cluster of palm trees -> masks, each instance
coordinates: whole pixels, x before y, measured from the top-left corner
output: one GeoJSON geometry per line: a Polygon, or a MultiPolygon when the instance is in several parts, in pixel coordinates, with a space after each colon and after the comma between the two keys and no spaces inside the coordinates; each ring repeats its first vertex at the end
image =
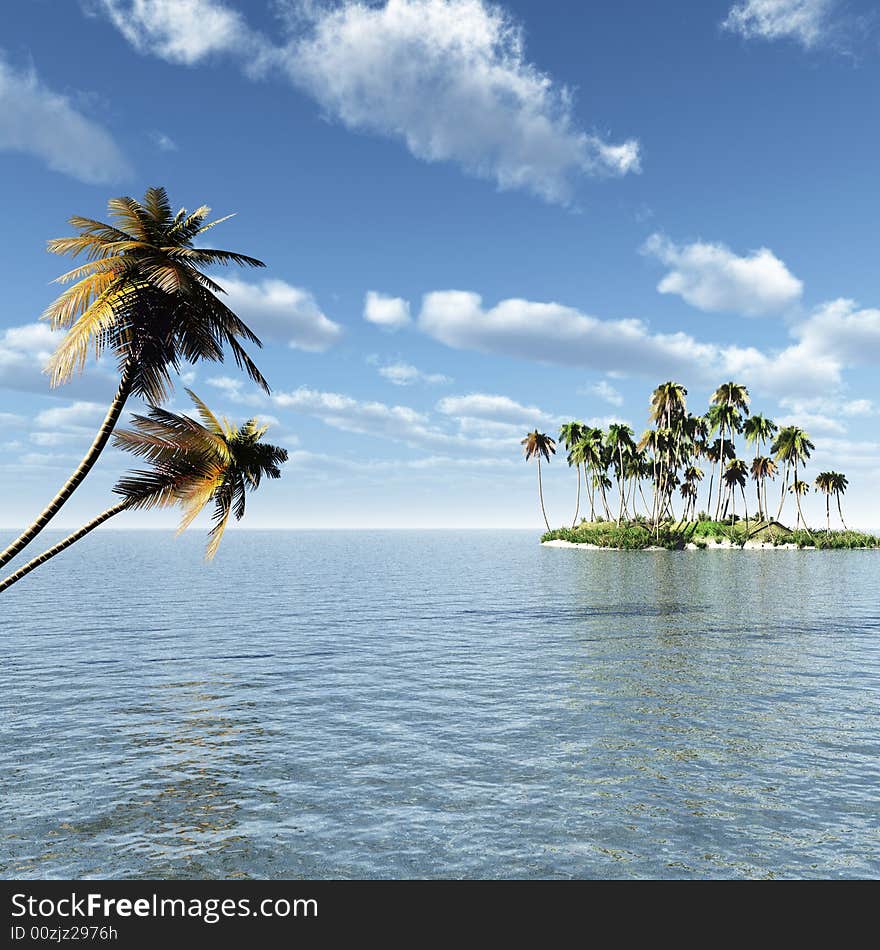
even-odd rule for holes
{"type": "MultiPolygon", "coordinates": [[[[720,385],[713,394],[706,414],[692,414],[687,407],[687,389],[671,380],[658,386],[651,395],[649,414],[651,426],[638,439],[630,427],[621,423],[610,424],[606,430],[575,421],[563,424],[558,437],[577,476],[577,494],[573,527],[577,524],[581,506],[581,489],[584,484],[589,504],[589,520],[646,521],[653,525],[688,522],[698,517],[701,486],[706,477],[702,464],[711,469],[703,516],[717,521],[736,520],[738,497],[742,502],[742,517],[750,521],[747,485],[754,482],[755,504],[751,514],[758,524],[779,523],[787,496],[794,496],[797,525],[807,528],[800,500],[811,488],[801,477],[815,447],[805,431],[795,425],[779,426],[766,416],[750,411],[750,394],[744,385],[731,381],[720,385]],[[768,498],[768,485],[781,476],[779,503],[774,513],[768,498]],[[748,459],[739,457],[737,442],[741,437],[754,454],[748,459]],[[676,512],[676,492],[683,505],[676,512]]],[[[556,451],[557,440],[535,429],[522,442],[527,460],[535,458],[538,464],[539,500],[546,526],[550,530],[543,499],[540,460],[549,461],[556,451]]],[[[834,496],[841,522],[845,529],[841,501],[849,483],[842,473],[827,471],[816,476],[814,487],[826,496],[826,529],[831,530],[830,502],[834,496]]]]}
{"type": "Polygon", "coordinates": [[[224,290],[204,272],[206,268],[219,265],[264,266],[261,261],[239,253],[203,247],[205,233],[227,218],[207,222],[209,207],[173,212],[164,188],[149,188],[142,203],[130,197],[113,198],[107,205],[112,224],[74,215],[69,221],[78,234],[48,242],[48,251],[63,255],[85,255],[86,262],[56,279],[70,285],[44,313],[54,329],[65,333],[48,367],[53,387],[66,382],[83,369],[89,356],[113,356],[119,368],[120,384],[92,445],[75,471],[31,525],[0,553],[0,568],[10,562],[46,527],[92,469],[109,441],[145,460],[149,467],[122,477],[113,490],[122,500],[3,580],[1,592],[123,510],[176,506],[183,509],[181,531],[213,502],[213,522],[206,556],[214,556],[230,516],[244,517],[247,492],[258,488],[263,477],[278,478],[288,452],[261,440],[267,428],[252,419],[237,427],[218,417],[188,389],[201,421],[162,409],[173,388],[173,376],[185,362],[222,361],[228,348],[239,367],[268,392],[268,384],[243,347],[242,340],[261,346],[259,339],[221,299],[224,290]],[[134,415],[132,430],[114,431],[128,399],[139,396],[148,406],[146,415],[134,415]]]}

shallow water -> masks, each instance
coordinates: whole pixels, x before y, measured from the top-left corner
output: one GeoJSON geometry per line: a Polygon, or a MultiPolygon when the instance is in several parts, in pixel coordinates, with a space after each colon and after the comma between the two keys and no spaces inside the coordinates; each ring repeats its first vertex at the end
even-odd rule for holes
{"type": "Polygon", "coordinates": [[[545,549],[529,532],[230,532],[214,566],[201,563],[201,537],[100,531],[0,597],[2,741],[0,749],[0,877],[875,877],[880,875],[880,551],[624,552],[545,549]]]}

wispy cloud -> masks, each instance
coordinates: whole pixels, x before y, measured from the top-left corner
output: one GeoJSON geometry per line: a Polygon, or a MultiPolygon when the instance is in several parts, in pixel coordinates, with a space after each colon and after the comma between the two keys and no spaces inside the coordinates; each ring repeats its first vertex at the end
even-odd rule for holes
{"type": "Polygon", "coordinates": [[[740,0],[732,6],[722,24],[723,28],[749,39],[756,38],[766,40],[790,39],[809,49],[820,44],[827,36],[832,27],[831,16],[838,4],[836,0],[740,0]]]}
{"type": "Polygon", "coordinates": [[[452,382],[451,378],[443,374],[437,373],[426,373],[409,363],[399,361],[377,367],[379,375],[395,385],[404,386],[420,383],[431,385],[440,385],[452,382]]]}
{"type": "Polygon", "coordinates": [[[127,179],[132,175],[132,168],[112,136],[104,127],[78,110],[67,97],[46,87],[33,68],[16,71],[0,55],[0,151],[20,152],[37,157],[51,169],[89,184],[105,184],[127,179]]]}
{"type": "Polygon", "coordinates": [[[550,202],[566,204],[572,200],[577,182],[584,177],[620,176],[640,171],[640,145],[633,137],[618,142],[595,130],[585,129],[576,116],[573,93],[526,58],[523,28],[504,9],[482,0],[391,0],[379,5],[352,1],[299,3],[297,16],[290,19],[293,33],[285,42],[273,42],[251,29],[236,9],[220,0],[99,0],[99,7],[135,49],[190,67],[213,56],[232,56],[250,76],[278,72],[320,104],[326,116],[351,128],[401,141],[414,156],[428,162],[456,162],[467,174],[495,182],[501,190],[524,189],[550,202]]]}

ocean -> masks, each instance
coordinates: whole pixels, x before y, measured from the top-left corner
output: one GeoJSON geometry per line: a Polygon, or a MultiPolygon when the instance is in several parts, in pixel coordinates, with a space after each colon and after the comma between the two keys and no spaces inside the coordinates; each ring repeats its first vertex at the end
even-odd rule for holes
{"type": "Polygon", "coordinates": [[[200,534],[99,531],[0,596],[2,743],[0,747],[0,876],[7,878],[728,878],[875,877],[880,875],[880,551],[613,552],[542,548],[534,531],[229,532],[213,565],[204,564],[200,534]]]}

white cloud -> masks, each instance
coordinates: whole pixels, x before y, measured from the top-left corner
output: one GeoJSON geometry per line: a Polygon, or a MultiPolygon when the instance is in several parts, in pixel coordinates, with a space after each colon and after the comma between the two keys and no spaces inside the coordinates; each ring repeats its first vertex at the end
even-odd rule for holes
{"type": "Polygon", "coordinates": [[[825,38],[830,28],[830,15],[837,4],[837,0],[739,0],[731,8],[721,26],[748,39],[757,38],[767,40],[792,39],[808,49],[817,45],[825,38]]]}
{"type": "Polygon", "coordinates": [[[541,427],[556,427],[561,419],[534,406],[526,406],[506,396],[480,393],[474,393],[462,396],[452,396],[439,400],[436,410],[445,415],[504,424],[513,426],[517,429],[541,427]]]}
{"type": "Polygon", "coordinates": [[[599,398],[610,404],[618,407],[622,405],[624,400],[622,394],[605,380],[602,380],[597,383],[586,387],[586,392],[599,398]]]}
{"type": "Polygon", "coordinates": [[[43,368],[57,345],[59,337],[54,334],[47,323],[40,322],[7,329],[0,332],[0,386],[12,389],[22,389],[28,391],[45,391],[48,387],[48,378],[43,372],[43,368]]]}
{"type": "Polygon", "coordinates": [[[151,54],[174,63],[193,65],[210,56],[221,53],[241,52],[243,46],[253,44],[253,35],[240,14],[219,0],[96,0],[112,23],[139,52],[151,54]]]}
{"type": "Polygon", "coordinates": [[[685,332],[653,333],[642,319],[604,320],[557,303],[541,303],[518,299],[507,299],[486,310],[479,294],[462,291],[441,291],[425,294],[417,323],[423,332],[451,347],[485,352],[545,363],[635,374],[655,379],[674,377],[712,384],[722,378],[741,378],[760,390],[810,396],[816,389],[839,386],[849,337],[860,337],[862,360],[868,353],[874,318],[840,311],[851,302],[838,302],[836,316],[822,312],[813,324],[809,322],[793,329],[796,342],[776,353],[766,353],[754,347],[700,341],[685,332]],[[841,334],[835,344],[824,350],[816,344],[827,331],[841,334]]]}
{"type": "Polygon", "coordinates": [[[395,362],[378,368],[378,373],[384,378],[396,385],[403,386],[420,383],[431,385],[439,385],[448,383],[452,381],[447,375],[426,373],[414,366],[404,362],[395,362]]]}
{"type": "Polygon", "coordinates": [[[68,405],[60,407],[55,407],[39,412],[34,421],[39,428],[62,428],[97,425],[106,415],[107,407],[99,403],[86,401],[76,401],[68,405]]]}
{"type": "Polygon", "coordinates": [[[24,427],[27,423],[26,417],[14,413],[0,412],[0,427],[5,431],[11,429],[24,427]]]}
{"type": "Polygon", "coordinates": [[[257,283],[251,283],[235,278],[220,277],[219,281],[228,294],[227,303],[260,337],[285,342],[293,348],[316,352],[325,351],[342,337],[342,327],[325,316],[311,292],[277,279],[270,279],[257,283]]]}
{"type": "Polygon", "coordinates": [[[723,244],[696,242],[686,245],[676,245],[660,234],[653,234],[645,244],[642,251],[657,258],[671,269],[658,286],[659,293],[679,295],[691,305],[705,311],[728,311],[755,316],[782,311],[800,298],[804,286],[768,248],[762,248],[745,256],[738,256],[723,244]]]}
{"type": "Polygon", "coordinates": [[[795,425],[811,433],[817,432],[822,433],[845,434],[847,430],[847,426],[838,420],[824,414],[801,412],[780,417],[774,421],[781,427],[795,425]]]}
{"type": "Polygon", "coordinates": [[[266,398],[264,393],[252,385],[246,384],[242,378],[225,376],[206,378],[207,385],[219,390],[231,401],[237,404],[242,404],[250,406],[260,406],[265,404],[266,398]]]}
{"type": "Polygon", "coordinates": [[[240,61],[246,73],[255,77],[275,69],[318,102],[327,116],[353,129],[371,132],[403,142],[413,155],[425,161],[454,161],[470,175],[495,181],[500,189],[525,189],[551,202],[570,203],[576,181],[583,176],[618,176],[640,171],[640,146],[634,138],[614,143],[597,131],[584,131],[575,117],[572,93],[526,59],[522,28],[505,10],[484,0],[387,0],[385,4],[304,0],[287,19],[292,35],[286,45],[276,45],[250,28],[240,14],[221,0],[97,0],[100,8],[136,50],[189,66],[224,53],[240,61]]]}
{"type": "Polygon", "coordinates": [[[33,69],[17,72],[0,58],[0,151],[14,151],[36,156],[52,170],[65,174],[89,184],[104,184],[128,178],[132,173],[131,167],[108,131],[76,109],[67,97],[51,90],[43,84],[33,69]]]}
{"type": "Polygon", "coordinates": [[[173,152],[178,150],[178,147],[176,143],[171,137],[164,133],[157,131],[152,133],[151,134],[151,138],[158,149],[167,152],[173,152]]]}
{"type": "Polygon", "coordinates": [[[804,398],[783,397],[779,401],[781,406],[789,410],[796,415],[815,413],[827,416],[862,417],[876,414],[880,411],[873,401],[865,398],[851,399],[835,396],[819,396],[804,398]]]}
{"type": "Polygon", "coordinates": [[[344,394],[318,391],[304,386],[292,392],[275,394],[271,399],[281,409],[290,409],[313,416],[327,425],[345,431],[382,438],[431,451],[458,452],[467,454],[473,451],[489,452],[513,450],[517,444],[510,439],[487,436],[476,438],[462,431],[450,431],[432,422],[428,414],[400,405],[392,406],[376,401],[361,401],[344,394]]]}
{"type": "Polygon", "coordinates": [[[847,365],[880,365],[880,309],[859,309],[855,301],[842,298],[822,305],[807,320],[793,328],[793,333],[814,356],[847,365]]]}
{"type": "Polygon", "coordinates": [[[365,320],[390,330],[395,330],[408,325],[411,321],[409,303],[402,298],[383,295],[372,290],[366,293],[363,316],[365,320]]]}
{"type": "Polygon", "coordinates": [[[551,202],[569,202],[573,180],[582,175],[623,174],[639,170],[639,146],[635,140],[612,144],[597,134],[581,131],[574,116],[572,95],[526,59],[521,28],[506,12],[481,0],[390,0],[380,7],[347,0],[339,5],[314,5],[310,31],[292,42],[281,60],[294,83],[306,89],[330,115],[349,127],[401,139],[415,156],[426,161],[454,161],[474,176],[494,180],[501,189],[526,189],[551,202]]]}

